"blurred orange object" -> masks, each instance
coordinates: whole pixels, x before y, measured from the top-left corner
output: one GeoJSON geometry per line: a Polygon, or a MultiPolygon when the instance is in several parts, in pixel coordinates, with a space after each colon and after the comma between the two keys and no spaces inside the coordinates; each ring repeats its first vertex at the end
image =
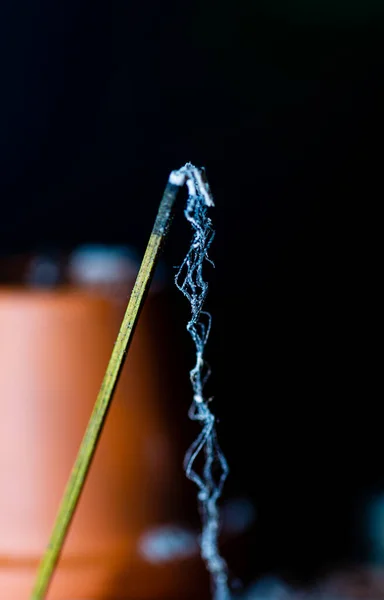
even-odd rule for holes
{"type": "MultiPolygon", "coordinates": [[[[5,600],[28,600],[39,559],[49,538],[58,506],[97,394],[121,320],[121,311],[112,301],[72,289],[40,290],[0,288],[0,599],[5,600]]],[[[173,470],[169,440],[162,417],[162,400],[165,391],[160,389],[152,372],[157,360],[156,332],[152,331],[145,307],[133,341],[85,488],[48,595],[49,600],[99,600],[127,598],[143,599],[177,597],[178,582],[172,569],[153,571],[138,559],[135,548],[139,536],[149,527],[161,521],[166,509],[166,493],[173,470]]]]}

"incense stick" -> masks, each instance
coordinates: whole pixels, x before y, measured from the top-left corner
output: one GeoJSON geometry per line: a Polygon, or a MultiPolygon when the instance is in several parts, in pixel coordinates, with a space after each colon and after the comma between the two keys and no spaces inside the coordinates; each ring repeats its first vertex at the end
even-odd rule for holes
{"type": "Polygon", "coordinates": [[[49,543],[41,560],[36,577],[35,583],[30,600],[43,600],[49,587],[83,488],[107,415],[113,396],[134,332],[160,253],[172,219],[173,208],[178,191],[186,181],[186,176],[177,171],[171,173],[160,204],[155,222],[125,314],[92,413],[59,507],[49,543]]]}

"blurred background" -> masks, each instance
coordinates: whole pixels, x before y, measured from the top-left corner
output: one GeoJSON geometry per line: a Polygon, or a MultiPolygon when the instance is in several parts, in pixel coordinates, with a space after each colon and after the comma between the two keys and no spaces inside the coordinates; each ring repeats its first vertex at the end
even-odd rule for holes
{"type": "MultiPolygon", "coordinates": [[[[0,8],[1,72],[0,121],[0,248],[3,264],[23,255],[54,257],[69,255],[80,245],[129,246],[141,259],[169,172],[189,161],[205,168],[217,204],[211,215],[217,232],[210,254],[217,268],[205,270],[210,286],[207,307],[213,315],[213,327],[206,354],[212,368],[210,383],[220,440],[231,469],[224,496],[247,498],[255,508],[255,520],[245,540],[247,561],[232,555],[231,569],[247,582],[271,573],[301,583],[332,569],[381,560],[372,550],[363,517],[365,506],[384,491],[381,413],[382,384],[379,370],[381,346],[381,226],[383,110],[383,37],[384,5],[380,2],[245,0],[238,2],[149,0],[143,3],[72,0],[57,2],[4,1],[0,8]]],[[[185,329],[189,311],[186,301],[172,285],[173,274],[188,248],[190,233],[183,220],[181,200],[162,258],[162,274],[171,315],[162,335],[186,361],[174,360],[169,367],[172,377],[187,391],[164,407],[174,431],[189,405],[188,370],[193,360],[192,343],[185,329]]],[[[187,448],[192,440],[187,428],[179,446],[187,448]]],[[[187,487],[194,503],[195,489],[187,487]]]]}

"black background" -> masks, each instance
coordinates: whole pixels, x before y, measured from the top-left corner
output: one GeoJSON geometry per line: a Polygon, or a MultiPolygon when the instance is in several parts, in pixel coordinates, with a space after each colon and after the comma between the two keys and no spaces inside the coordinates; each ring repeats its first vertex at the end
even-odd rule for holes
{"type": "MultiPolygon", "coordinates": [[[[214,372],[211,381],[222,444],[232,467],[227,493],[246,493],[254,499],[258,514],[250,564],[256,569],[284,572],[300,578],[329,565],[364,557],[356,526],[356,509],[362,497],[383,485],[380,358],[382,343],[380,282],[382,275],[380,250],[381,226],[383,110],[383,11],[381,3],[251,1],[148,1],[143,3],[86,1],[26,2],[1,2],[0,189],[1,199],[0,248],[3,255],[53,248],[69,249],[83,242],[128,243],[143,252],[169,172],[189,161],[205,167],[217,204],[212,216],[217,232],[211,254],[217,269],[206,271],[211,284],[208,304],[215,320],[207,352],[214,372]]],[[[190,236],[178,214],[163,258],[169,269],[180,262],[190,236]]],[[[174,294],[175,311],[181,310],[180,328],[188,314],[184,301],[174,294]]],[[[190,341],[185,333],[185,348],[190,350],[190,341]]]]}

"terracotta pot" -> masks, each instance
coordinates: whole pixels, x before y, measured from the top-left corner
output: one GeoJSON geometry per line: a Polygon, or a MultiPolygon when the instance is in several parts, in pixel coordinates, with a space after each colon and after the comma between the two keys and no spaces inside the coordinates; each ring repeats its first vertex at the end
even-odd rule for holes
{"type": "MultiPolygon", "coordinates": [[[[43,291],[0,287],[0,599],[5,600],[28,600],[39,559],[49,538],[59,502],[93,406],[120,323],[121,311],[105,299],[71,289],[43,291]]],[[[85,488],[48,596],[49,600],[104,600],[111,598],[169,598],[177,595],[177,579],[171,570],[152,569],[141,561],[136,552],[138,537],[151,525],[162,521],[167,513],[167,490],[171,484],[172,465],[168,434],[162,416],[162,405],[166,391],[159,387],[155,376],[157,359],[156,334],[149,325],[147,309],[144,309],[85,488]]]]}

